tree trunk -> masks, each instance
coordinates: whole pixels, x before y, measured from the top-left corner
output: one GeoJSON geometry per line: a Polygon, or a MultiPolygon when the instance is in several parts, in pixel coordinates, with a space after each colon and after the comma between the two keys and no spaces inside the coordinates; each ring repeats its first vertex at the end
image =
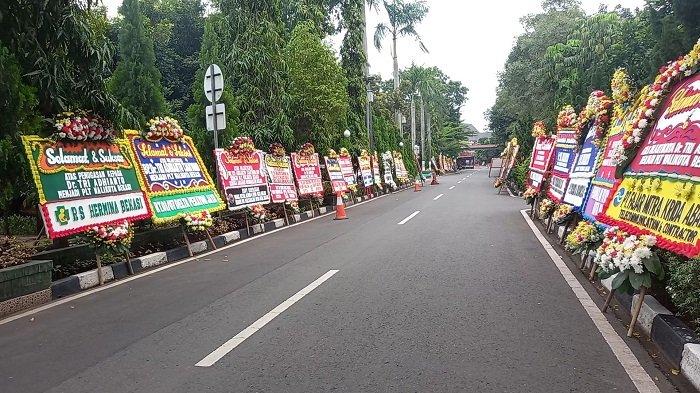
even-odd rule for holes
{"type": "Polygon", "coordinates": [[[425,145],[424,147],[425,139],[425,111],[423,98],[421,95],[420,99],[421,117],[421,130],[420,137],[421,135],[420,148],[420,158],[421,162],[419,168],[421,170],[425,170],[424,160],[425,156],[425,145]]]}
{"type": "Polygon", "coordinates": [[[410,112],[411,118],[411,151],[413,151],[414,147],[416,144],[416,112],[414,96],[415,95],[411,94],[410,112]]]}
{"type": "Polygon", "coordinates": [[[432,152],[431,122],[431,118],[429,112],[426,119],[427,123],[427,137],[428,153],[426,157],[428,162],[427,166],[429,170],[431,168],[432,158],[433,150],[432,152]]]}

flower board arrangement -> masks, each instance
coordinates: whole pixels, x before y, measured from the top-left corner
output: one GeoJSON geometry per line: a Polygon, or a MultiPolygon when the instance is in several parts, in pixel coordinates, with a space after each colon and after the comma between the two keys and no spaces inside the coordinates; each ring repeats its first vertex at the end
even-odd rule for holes
{"type": "Polygon", "coordinates": [[[244,136],[239,136],[234,139],[228,149],[229,153],[234,156],[247,156],[252,155],[255,151],[255,146],[253,141],[250,137],[244,136]]]}
{"type": "Polygon", "coordinates": [[[335,159],[339,157],[338,153],[333,149],[328,149],[327,157],[333,159],[335,159]]]}
{"type": "Polygon", "coordinates": [[[184,136],[184,132],[176,119],[167,116],[165,117],[158,117],[148,120],[147,127],[144,137],[150,141],[157,141],[163,138],[172,141],[179,141],[184,136]]]}
{"type": "Polygon", "coordinates": [[[307,142],[302,145],[299,151],[299,155],[303,157],[309,157],[315,154],[315,149],[312,143],[307,142]]]}
{"type": "Polygon", "coordinates": [[[91,245],[95,250],[97,254],[105,254],[120,255],[128,252],[134,235],[133,229],[126,220],[118,225],[105,225],[93,226],[84,233],[84,237],[87,243],[91,245]]]}
{"type": "Polygon", "coordinates": [[[544,220],[550,217],[556,206],[555,202],[549,199],[550,198],[545,198],[540,202],[538,210],[538,217],[542,220],[544,220]]]}
{"type": "Polygon", "coordinates": [[[649,288],[652,284],[652,274],[663,280],[664,274],[663,268],[656,253],[652,249],[656,243],[656,237],[651,235],[631,235],[614,226],[605,230],[601,245],[597,248],[594,261],[598,266],[598,274],[601,279],[608,278],[618,272],[612,283],[612,289],[629,293],[642,287],[649,288]]]}
{"type": "Polygon", "coordinates": [[[526,190],[524,191],[522,196],[524,200],[525,200],[527,204],[531,204],[535,200],[534,199],[538,194],[538,193],[537,189],[531,186],[527,186],[526,190]]]}
{"type": "Polygon", "coordinates": [[[270,144],[269,149],[270,154],[271,154],[276,157],[282,157],[286,155],[286,151],[283,145],[279,143],[275,142],[275,143],[270,144]]]}
{"type": "Polygon", "coordinates": [[[552,214],[553,219],[555,223],[559,225],[564,223],[571,219],[573,214],[573,206],[563,203],[555,208],[552,214]]]}
{"type": "Polygon", "coordinates": [[[343,148],[345,147],[341,148],[339,152],[339,156],[344,157],[349,157],[350,155],[349,151],[345,148],[343,148]]]}
{"type": "Polygon", "coordinates": [[[205,210],[199,213],[187,214],[181,219],[182,223],[188,231],[194,232],[198,232],[205,231],[213,225],[213,219],[209,211],[205,210]]]}
{"type": "Polygon", "coordinates": [[[53,123],[55,128],[54,137],[61,140],[78,141],[84,141],[91,140],[96,141],[113,139],[115,135],[115,131],[109,122],[98,115],[81,110],[73,112],[64,112],[58,115],[53,123]]]}
{"type": "Polygon", "coordinates": [[[566,236],[564,245],[565,249],[575,254],[582,253],[590,249],[597,248],[602,240],[603,234],[597,225],[584,220],[579,222],[572,232],[571,232],[566,236]]]}
{"type": "Polygon", "coordinates": [[[287,206],[288,210],[292,212],[292,214],[298,214],[302,211],[301,210],[297,201],[291,201],[286,203],[286,208],[287,206]]]}
{"type": "Polygon", "coordinates": [[[547,129],[545,123],[542,121],[537,121],[533,124],[532,135],[535,138],[546,137],[547,135],[547,129]]]}
{"type": "Polygon", "coordinates": [[[586,106],[579,115],[577,136],[582,136],[584,129],[592,120],[595,127],[595,136],[593,142],[597,147],[601,148],[605,140],[610,122],[610,109],[612,108],[613,102],[603,91],[598,90],[591,92],[586,106]]]}
{"type": "Polygon", "coordinates": [[[632,100],[632,96],[629,78],[624,68],[618,68],[614,73],[611,81],[611,85],[613,106],[613,114],[615,118],[622,119],[624,115],[624,107],[632,100]]]}
{"type": "Polygon", "coordinates": [[[633,157],[635,151],[654,123],[657,110],[675,82],[696,72],[700,63],[700,39],[688,54],[662,67],[654,81],[649,88],[642,91],[640,95],[640,103],[636,110],[636,117],[624,131],[621,145],[616,148],[614,157],[618,165],[622,165],[628,157],[633,157]]]}
{"type": "Polygon", "coordinates": [[[247,208],[247,211],[250,217],[257,223],[262,223],[268,221],[269,217],[267,209],[263,205],[259,204],[257,205],[253,205],[247,208]]]}
{"type": "Polygon", "coordinates": [[[575,128],[577,124],[577,116],[575,111],[572,105],[565,105],[558,115],[557,122],[557,126],[560,128],[575,128]]]}

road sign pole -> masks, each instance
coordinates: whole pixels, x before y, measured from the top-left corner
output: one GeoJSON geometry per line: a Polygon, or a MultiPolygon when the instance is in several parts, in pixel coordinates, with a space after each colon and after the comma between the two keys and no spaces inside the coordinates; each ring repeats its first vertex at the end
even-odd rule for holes
{"type": "Polygon", "coordinates": [[[218,149],[218,135],[217,112],[217,108],[216,89],[214,65],[212,64],[210,67],[210,72],[212,76],[211,79],[212,100],[213,112],[213,125],[214,147],[216,149],[218,149]]]}

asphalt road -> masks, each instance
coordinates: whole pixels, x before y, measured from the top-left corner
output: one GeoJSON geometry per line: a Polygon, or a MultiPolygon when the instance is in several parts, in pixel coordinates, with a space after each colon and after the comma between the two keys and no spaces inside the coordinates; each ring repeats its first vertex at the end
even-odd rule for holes
{"type": "MultiPolygon", "coordinates": [[[[518,211],[524,207],[523,200],[497,195],[483,169],[440,178],[440,186],[427,187],[420,193],[400,192],[348,210],[349,220],[335,221],[329,216],[273,233],[199,259],[0,325],[0,392],[347,392],[637,392],[636,387],[518,211]],[[282,303],[284,310],[266,324],[256,323],[257,331],[209,367],[195,367],[198,362],[282,303]],[[292,303],[284,301],[331,270],[339,271],[292,303]],[[401,225],[397,224],[416,211],[421,211],[401,225]]],[[[625,340],[663,392],[674,390],[635,340],[625,340]]]]}

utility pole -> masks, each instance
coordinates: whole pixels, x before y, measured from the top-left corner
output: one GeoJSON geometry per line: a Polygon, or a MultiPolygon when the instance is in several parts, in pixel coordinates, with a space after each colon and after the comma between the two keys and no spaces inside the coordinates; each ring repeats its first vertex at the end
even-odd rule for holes
{"type": "Polygon", "coordinates": [[[371,104],[373,100],[373,96],[369,79],[369,71],[368,48],[367,26],[366,7],[364,0],[360,0],[362,3],[363,38],[364,64],[363,70],[366,92],[365,118],[368,141],[370,151],[375,151],[373,132],[371,113],[371,104]]]}
{"type": "Polygon", "coordinates": [[[416,117],[415,119],[416,113],[415,102],[413,93],[411,93],[410,113],[411,119],[411,151],[413,151],[416,144],[416,117]]]}

